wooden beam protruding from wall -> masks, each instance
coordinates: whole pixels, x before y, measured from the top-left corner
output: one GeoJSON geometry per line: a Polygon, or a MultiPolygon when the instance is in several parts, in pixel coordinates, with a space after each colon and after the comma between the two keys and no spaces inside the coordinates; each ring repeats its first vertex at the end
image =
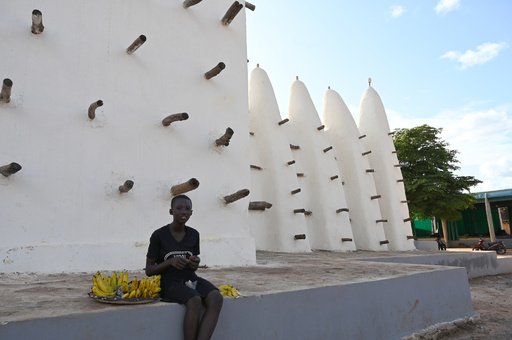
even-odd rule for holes
{"type": "Polygon", "coordinates": [[[286,118],[284,119],[279,122],[278,121],[278,125],[282,125],[288,122],[289,120],[290,119],[286,118]]]}
{"type": "Polygon", "coordinates": [[[225,132],[224,135],[217,139],[215,142],[217,146],[222,146],[220,145],[228,146],[231,139],[234,133],[234,130],[229,127],[228,127],[225,132]]]}
{"type": "Polygon", "coordinates": [[[189,117],[188,113],[184,112],[182,113],[178,113],[170,115],[166,117],[162,120],[162,125],[165,126],[169,126],[172,122],[179,121],[187,120],[189,117]]]}
{"type": "Polygon", "coordinates": [[[42,22],[42,14],[40,10],[34,9],[32,12],[32,21],[31,32],[34,34],[39,34],[43,32],[44,30],[44,26],[42,22]]]}
{"type": "Polygon", "coordinates": [[[145,43],[147,39],[145,35],[140,35],[127,49],[127,54],[131,55],[133,53],[143,44],[145,43]]]}
{"type": "Polygon", "coordinates": [[[224,25],[229,25],[235,17],[243,7],[244,6],[237,1],[235,1],[230,7],[227,11],[223,18],[221,19],[221,23],[224,25]]]}
{"type": "Polygon", "coordinates": [[[191,191],[197,188],[200,184],[198,180],[194,178],[192,178],[186,182],[171,187],[171,194],[174,196],[185,193],[186,192],[191,191]]]}
{"type": "Polygon", "coordinates": [[[129,191],[133,188],[134,182],[131,180],[126,180],[123,185],[119,186],[118,190],[122,193],[125,193],[129,191]]]}
{"type": "Polygon", "coordinates": [[[256,7],[256,6],[246,1],[245,2],[245,7],[252,11],[254,11],[256,7]]]}
{"type": "Polygon", "coordinates": [[[249,195],[250,192],[249,189],[242,189],[233,194],[225,196],[224,198],[224,202],[227,204],[234,202],[245,197],[249,195]]]}
{"type": "Polygon", "coordinates": [[[294,238],[295,240],[306,239],[306,235],[304,234],[297,234],[299,235],[294,235],[294,238]]]}
{"type": "Polygon", "coordinates": [[[193,6],[201,2],[203,0],[185,0],[183,3],[183,7],[186,8],[193,6]]]}
{"type": "Polygon", "coordinates": [[[95,111],[98,107],[103,106],[103,101],[101,100],[99,100],[95,102],[91,103],[88,109],[88,116],[91,120],[95,119],[95,111]]]}
{"type": "Polygon", "coordinates": [[[268,209],[272,207],[272,204],[268,202],[264,201],[253,201],[255,202],[250,202],[249,205],[248,209],[251,210],[263,210],[268,209]]]}
{"type": "Polygon", "coordinates": [[[6,78],[3,80],[2,87],[0,94],[0,101],[2,101],[6,103],[8,103],[10,102],[11,90],[13,83],[11,79],[7,78],[6,78]]]}
{"type": "Polygon", "coordinates": [[[11,163],[0,167],[0,172],[3,176],[7,177],[13,174],[14,174],[22,169],[21,165],[20,165],[17,163],[13,162],[11,163]]]}
{"type": "Polygon", "coordinates": [[[218,75],[221,71],[225,69],[226,66],[225,63],[221,62],[220,61],[217,65],[210,70],[205,73],[204,76],[206,79],[210,79],[218,75]]]}

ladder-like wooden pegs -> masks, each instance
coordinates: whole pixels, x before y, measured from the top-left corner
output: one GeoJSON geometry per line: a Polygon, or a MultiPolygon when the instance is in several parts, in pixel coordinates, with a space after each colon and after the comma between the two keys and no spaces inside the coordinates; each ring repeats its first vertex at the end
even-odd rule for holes
{"type": "Polygon", "coordinates": [[[249,195],[250,192],[249,189],[242,189],[233,194],[225,196],[224,198],[224,202],[227,204],[234,202],[245,197],[249,195]]]}
{"type": "Polygon", "coordinates": [[[251,210],[263,210],[268,209],[272,207],[272,204],[265,201],[253,201],[255,202],[250,202],[249,205],[248,209],[251,210]]]}
{"type": "Polygon", "coordinates": [[[2,88],[0,92],[0,101],[7,103],[9,103],[10,102],[11,90],[13,83],[11,79],[7,78],[3,79],[2,88]]]}
{"type": "Polygon", "coordinates": [[[296,145],[290,144],[290,149],[295,150],[301,149],[300,148],[300,146],[296,145]]]}
{"type": "Polygon", "coordinates": [[[337,175],[333,175],[335,176],[331,176],[330,179],[333,180],[337,179],[339,176],[337,175]]]}
{"type": "Polygon", "coordinates": [[[406,204],[410,203],[410,200],[403,200],[405,201],[401,201],[401,203],[406,204]]]}
{"type": "Polygon", "coordinates": [[[398,183],[401,182],[405,182],[405,179],[398,179],[397,181],[398,183]]]}
{"type": "Polygon", "coordinates": [[[221,19],[221,23],[224,25],[229,25],[235,17],[243,7],[244,6],[237,1],[235,1],[230,7],[227,11],[223,18],[221,19]]]}
{"type": "Polygon", "coordinates": [[[362,135],[357,138],[361,139],[367,137],[365,136],[367,135],[362,135]]]}
{"type": "Polygon", "coordinates": [[[362,155],[363,156],[370,154],[372,151],[371,150],[369,151],[363,152],[362,155]]]}
{"type": "Polygon", "coordinates": [[[380,245],[388,244],[390,242],[387,240],[383,240],[385,241],[380,241],[380,245]]]}
{"type": "Polygon", "coordinates": [[[42,14],[40,10],[34,9],[32,12],[32,21],[31,32],[34,34],[39,34],[43,32],[44,31],[44,27],[42,21],[42,14]]]}
{"type": "Polygon", "coordinates": [[[219,62],[216,66],[204,74],[204,76],[206,79],[210,79],[216,76],[224,69],[225,69],[225,63],[221,62],[219,62]]]}
{"type": "Polygon", "coordinates": [[[337,213],[345,212],[349,212],[349,208],[339,208],[341,209],[337,209],[336,212],[337,213]]]}
{"type": "Polygon", "coordinates": [[[127,49],[127,53],[130,55],[138,49],[141,45],[145,43],[147,39],[145,35],[140,35],[127,49]]]}
{"type": "Polygon", "coordinates": [[[372,173],[376,171],[373,169],[366,169],[367,174],[368,173],[372,173]]]}
{"type": "Polygon", "coordinates": [[[385,223],[389,221],[386,219],[378,219],[380,220],[376,220],[376,223],[383,222],[381,223],[385,223]]]}
{"type": "Polygon", "coordinates": [[[298,193],[302,191],[301,190],[299,187],[298,189],[292,190],[291,193],[293,195],[298,193]]]}
{"type": "Polygon", "coordinates": [[[225,132],[224,135],[217,139],[215,142],[217,146],[222,146],[220,145],[228,146],[231,138],[233,136],[234,132],[230,127],[228,127],[225,132]]]}
{"type": "Polygon", "coordinates": [[[286,118],[284,119],[279,122],[278,121],[278,125],[282,125],[288,122],[289,120],[290,119],[286,118]]]}
{"type": "Polygon", "coordinates": [[[371,196],[371,200],[377,199],[381,198],[381,195],[373,195],[375,196],[371,196]]]}
{"type": "Polygon", "coordinates": [[[129,191],[133,188],[134,182],[132,180],[128,180],[122,185],[118,187],[120,188],[118,188],[121,193],[125,193],[129,191]]]}
{"type": "Polygon", "coordinates": [[[297,177],[305,177],[305,174],[303,173],[297,173],[297,177]]]}
{"type": "Polygon", "coordinates": [[[200,184],[198,180],[194,178],[192,178],[188,181],[171,187],[171,194],[174,196],[196,189],[199,185],[200,184]]]}
{"type": "Polygon", "coordinates": [[[262,167],[255,165],[250,165],[250,167],[251,169],[262,170],[262,167]]]}
{"type": "Polygon", "coordinates": [[[287,162],[287,165],[291,165],[295,164],[296,161],[294,160],[287,162]]]}
{"type": "Polygon", "coordinates": [[[323,150],[324,154],[325,153],[329,151],[333,149],[332,148],[334,147],[330,146],[324,149],[323,150]]]}
{"type": "Polygon", "coordinates": [[[325,125],[322,125],[318,127],[317,126],[317,130],[319,130],[319,131],[324,129],[325,127],[325,125]]]}
{"type": "Polygon", "coordinates": [[[306,239],[306,235],[304,234],[297,234],[299,235],[294,235],[294,238],[295,240],[306,239]]]}
{"type": "Polygon", "coordinates": [[[252,11],[254,11],[256,6],[246,1],[245,2],[245,7],[252,11]]]}
{"type": "Polygon", "coordinates": [[[22,169],[21,165],[20,165],[17,163],[13,162],[11,163],[0,167],[0,172],[3,176],[7,177],[13,174],[14,174],[22,169]]]}
{"type": "Polygon", "coordinates": [[[203,0],[185,0],[183,3],[183,7],[186,8],[193,6],[201,2],[203,0]]]}
{"type": "Polygon", "coordinates": [[[98,107],[103,106],[103,101],[101,100],[99,100],[95,102],[91,103],[88,109],[88,116],[91,120],[95,119],[95,111],[98,107]]]}
{"type": "Polygon", "coordinates": [[[352,238],[342,238],[341,241],[344,242],[352,242],[353,241],[352,238]]]}
{"type": "Polygon", "coordinates": [[[185,112],[181,113],[179,113],[170,115],[163,119],[162,121],[162,125],[165,126],[169,126],[172,122],[179,121],[187,120],[189,117],[189,115],[185,112]]]}
{"type": "Polygon", "coordinates": [[[412,219],[413,218],[409,217],[403,220],[404,222],[408,222],[412,220],[412,219]]]}

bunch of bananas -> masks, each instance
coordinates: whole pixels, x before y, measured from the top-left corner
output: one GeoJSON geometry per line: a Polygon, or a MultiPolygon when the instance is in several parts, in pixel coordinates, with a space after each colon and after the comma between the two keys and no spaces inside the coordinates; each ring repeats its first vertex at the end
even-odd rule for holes
{"type": "Polygon", "coordinates": [[[229,284],[224,284],[226,285],[222,285],[219,287],[218,288],[221,294],[221,295],[236,298],[238,298],[243,295],[241,295],[238,289],[229,284]]]}
{"type": "Polygon", "coordinates": [[[109,277],[102,273],[98,272],[93,276],[92,281],[93,281],[92,292],[95,296],[114,298],[143,298],[156,297],[161,290],[160,285],[160,275],[138,280],[136,276],[130,281],[127,271],[123,271],[118,274],[115,272],[109,277]]]}

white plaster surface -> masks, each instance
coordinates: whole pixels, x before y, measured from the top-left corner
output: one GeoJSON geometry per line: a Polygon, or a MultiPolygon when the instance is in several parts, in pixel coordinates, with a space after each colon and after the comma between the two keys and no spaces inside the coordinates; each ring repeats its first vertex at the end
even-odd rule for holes
{"type": "Polygon", "coordinates": [[[251,72],[249,87],[250,130],[252,134],[250,138],[250,154],[251,164],[261,167],[262,169],[251,169],[251,201],[263,201],[271,203],[272,207],[263,211],[249,211],[250,217],[249,223],[251,234],[255,239],[257,249],[262,250],[292,252],[306,252],[311,250],[308,236],[304,239],[293,239],[296,234],[307,234],[306,222],[304,214],[293,214],[294,209],[303,207],[302,197],[304,193],[291,194],[291,192],[299,187],[295,166],[286,164],[293,159],[286,130],[289,126],[277,124],[281,121],[279,109],[271,83],[265,71],[258,67],[251,72]]]}
{"type": "Polygon", "coordinates": [[[347,208],[347,204],[339,170],[332,152],[324,150],[331,146],[324,130],[318,129],[322,124],[306,87],[303,82],[296,80],[291,86],[288,112],[289,138],[291,144],[301,147],[293,153],[296,161],[295,168],[297,172],[304,173],[305,177],[299,177],[299,184],[303,194],[304,209],[313,213],[305,218],[308,229],[308,235],[312,249],[348,251],[356,249],[350,224],[349,215],[345,212],[336,213],[338,209],[347,208]],[[338,176],[338,179],[331,180],[332,176],[338,176]],[[345,238],[352,241],[341,241],[345,238]]]}
{"type": "Polygon", "coordinates": [[[382,219],[378,202],[370,198],[377,194],[373,177],[373,173],[365,172],[370,166],[367,156],[363,155],[367,151],[362,144],[359,131],[352,115],[342,98],[336,91],[330,89],[325,92],[323,99],[323,121],[325,125],[325,130],[330,142],[333,146],[333,152],[344,183],[343,187],[345,192],[354,239],[357,249],[380,251],[388,249],[388,245],[379,243],[386,240],[382,223],[377,221],[382,219]]]}
{"type": "Polygon", "coordinates": [[[400,167],[394,166],[400,164],[394,151],[394,146],[383,104],[378,93],[370,85],[363,95],[360,102],[358,127],[361,134],[367,136],[361,139],[365,149],[373,151],[368,156],[370,164],[375,171],[374,176],[377,194],[382,196],[378,200],[382,218],[388,221],[383,223],[386,237],[389,241],[388,248],[392,250],[408,250],[415,249],[414,240],[406,237],[412,235],[411,223],[403,221],[409,217],[407,203],[400,203],[406,200],[404,187],[402,182],[396,181],[402,179],[400,167]]]}
{"type": "Polygon", "coordinates": [[[8,178],[0,176],[0,231],[0,271],[80,271],[94,266],[98,270],[113,268],[139,269],[144,265],[147,242],[152,231],[169,222],[170,187],[197,177],[201,186],[188,193],[194,203],[194,214],[189,223],[202,234],[202,260],[206,265],[247,265],[255,263],[255,245],[248,228],[247,198],[225,206],[222,197],[250,187],[249,164],[245,155],[248,146],[247,83],[245,11],[241,11],[228,27],[219,22],[233,1],[227,0],[209,0],[185,10],[181,1],[173,2],[159,0],[148,2],[116,0],[108,1],[36,1],[20,0],[0,4],[0,38],[4,47],[0,51],[0,79],[9,78],[13,81],[10,104],[0,103],[0,166],[17,161],[24,169],[8,178]],[[31,12],[36,8],[42,11],[45,31],[36,36],[30,32],[31,12]],[[160,122],[165,116],[186,111],[191,118],[164,127],[160,122]],[[216,147],[214,141],[224,134],[227,126],[236,131],[228,147],[216,147]],[[141,34],[147,35],[147,42],[130,56],[125,49],[141,34]],[[202,75],[221,61],[226,64],[225,71],[207,81],[202,75]],[[105,103],[96,110],[96,119],[87,118],[88,105],[100,99],[105,103]],[[136,183],[129,193],[120,194],[117,188],[129,179],[136,183]]]}

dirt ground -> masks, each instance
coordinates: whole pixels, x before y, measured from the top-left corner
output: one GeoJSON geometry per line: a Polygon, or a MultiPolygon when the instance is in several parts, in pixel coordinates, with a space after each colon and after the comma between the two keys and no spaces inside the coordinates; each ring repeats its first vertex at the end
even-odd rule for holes
{"type": "Polygon", "coordinates": [[[512,273],[500,275],[474,278],[469,280],[472,299],[475,312],[479,314],[477,317],[467,319],[462,321],[440,325],[427,330],[423,333],[415,334],[407,339],[430,340],[452,339],[461,340],[481,340],[485,339],[502,340],[507,340],[512,339],[512,273]]]}

